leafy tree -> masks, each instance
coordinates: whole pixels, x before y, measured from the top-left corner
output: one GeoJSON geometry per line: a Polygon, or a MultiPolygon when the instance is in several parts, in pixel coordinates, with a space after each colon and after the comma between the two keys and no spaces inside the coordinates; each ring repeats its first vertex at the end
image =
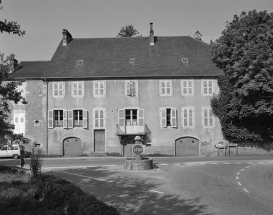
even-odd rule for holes
{"type": "Polygon", "coordinates": [[[125,25],[127,26],[123,26],[120,30],[120,31],[117,36],[118,37],[142,37],[142,35],[138,35],[139,33],[137,29],[135,29],[133,25],[125,25]]]}
{"type": "Polygon", "coordinates": [[[247,12],[242,12],[240,16],[235,15],[233,21],[228,23],[222,33],[221,37],[211,44],[212,59],[219,68],[223,70],[224,75],[217,80],[220,88],[220,92],[218,96],[214,96],[211,103],[214,114],[220,119],[223,133],[226,139],[233,142],[250,141],[269,141],[273,140],[273,49],[273,13],[269,13],[265,11],[258,12],[254,10],[247,12]]]}
{"type": "MultiPolygon", "coordinates": [[[[14,126],[7,121],[9,116],[10,111],[9,106],[9,102],[13,102],[16,104],[19,102],[26,103],[25,99],[21,96],[21,92],[18,92],[16,89],[20,82],[12,81],[8,80],[10,64],[9,66],[10,59],[15,57],[12,55],[8,56],[4,60],[4,53],[0,54],[0,137],[8,137],[9,141],[18,138],[22,138],[22,136],[13,133],[14,126]]],[[[25,31],[21,30],[19,25],[14,21],[9,22],[5,21],[0,21],[0,30],[2,33],[4,32],[16,34],[22,37],[25,33],[25,31]]],[[[0,0],[0,6],[3,2],[0,0]]],[[[1,6],[0,9],[4,9],[1,6]]]]}

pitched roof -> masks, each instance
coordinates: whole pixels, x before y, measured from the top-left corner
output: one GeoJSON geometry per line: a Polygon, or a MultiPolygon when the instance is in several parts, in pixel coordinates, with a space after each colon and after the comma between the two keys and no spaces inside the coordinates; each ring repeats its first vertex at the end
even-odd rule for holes
{"type": "Polygon", "coordinates": [[[37,79],[41,78],[44,72],[44,71],[49,64],[50,61],[22,61],[19,66],[18,69],[9,75],[9,78],[20,79],[37,79]]]}
{"type": "Polygon", "coordinates": [[[45,71],[43,77],[50,78],[93,78],[126,77],[159,77],[186,76],[190,77],[199,76],[217,76],[223,74],[221,70],[215,66],[211,59],[209,45],[188,36],[181,36],[177,37],[155,37],[155,45],[151,46],[149,42],[149,37],[112,38],[73,39],[65,46],[60,43],[51,61],[49,66],[45,71]],[[182,63],[182,58],[188,58],[188,63],[182,63]],[[130,58],[135,58],[134,63],[130,64],[129,61],[130,58]],[[77,60],[83,60],[82,65],[77,65],[77,60]]]}

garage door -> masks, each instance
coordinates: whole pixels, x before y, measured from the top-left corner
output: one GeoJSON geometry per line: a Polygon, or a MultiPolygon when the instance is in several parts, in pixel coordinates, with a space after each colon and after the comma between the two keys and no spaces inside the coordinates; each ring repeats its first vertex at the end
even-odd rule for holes
{"type": "Polygon", "coordinates": [[[134,139],[132,138],[128,138],[124,140],[123,145],[123,155],[126,156],[134,156],[134,153],[133,155],[131,148],[132,150],[132,146],[136,143],[134,143],[134,139]]]}
{"type": "Polygon", "coordinates": [[[191,137],[182,137],[184,138],[180,138],[175,141],[175,148],[176,156],[199,156],[199,140],[195,138],[191,137]]]}
{"type": "Polygon", "coordinates": [[[64,140],[64,156],[77,156],[82,155],[82,150],[81,141],[80,139],[75,137],[70,137],[72,138],[68,138],[64,140]]]}

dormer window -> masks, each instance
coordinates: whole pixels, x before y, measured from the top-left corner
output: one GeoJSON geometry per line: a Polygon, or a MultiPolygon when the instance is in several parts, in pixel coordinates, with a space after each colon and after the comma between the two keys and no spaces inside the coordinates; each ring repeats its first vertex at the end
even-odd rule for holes
{"type": "Polygon", "coordinates": [[[182,63],[188,63],[188,58],[182,58],[182,63]]]}
{"type": "Polygon", "coordinates": [[[129,60],[129,64],[134,64],[135,60],[135,58],[130,58],[129,60]]]}
{"type": "Polygon", "coordinates": [[[83,60],[77,60],[77,65],[82,65],[83,64],[83,60]]]}

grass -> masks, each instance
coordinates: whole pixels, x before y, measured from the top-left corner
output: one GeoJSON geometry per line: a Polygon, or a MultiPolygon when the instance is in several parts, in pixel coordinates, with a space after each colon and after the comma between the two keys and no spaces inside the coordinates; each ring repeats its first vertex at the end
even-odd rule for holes
{"type": "Polygon", "coordinates": [[[120,213],[113,207],[107,205],[93,196],[84,192],[79,188],[70,182],[50,175],[40,175],[40,177],[35,178],[31,178],[30,175],[10,167],[0,166],[0,204],[1,214],[10,215],[42,215],[53,214],[75,215],[73,214],[82,215],[86,214],[103,215],[107,214],[112,215],[119,215],[120,213]]]}

